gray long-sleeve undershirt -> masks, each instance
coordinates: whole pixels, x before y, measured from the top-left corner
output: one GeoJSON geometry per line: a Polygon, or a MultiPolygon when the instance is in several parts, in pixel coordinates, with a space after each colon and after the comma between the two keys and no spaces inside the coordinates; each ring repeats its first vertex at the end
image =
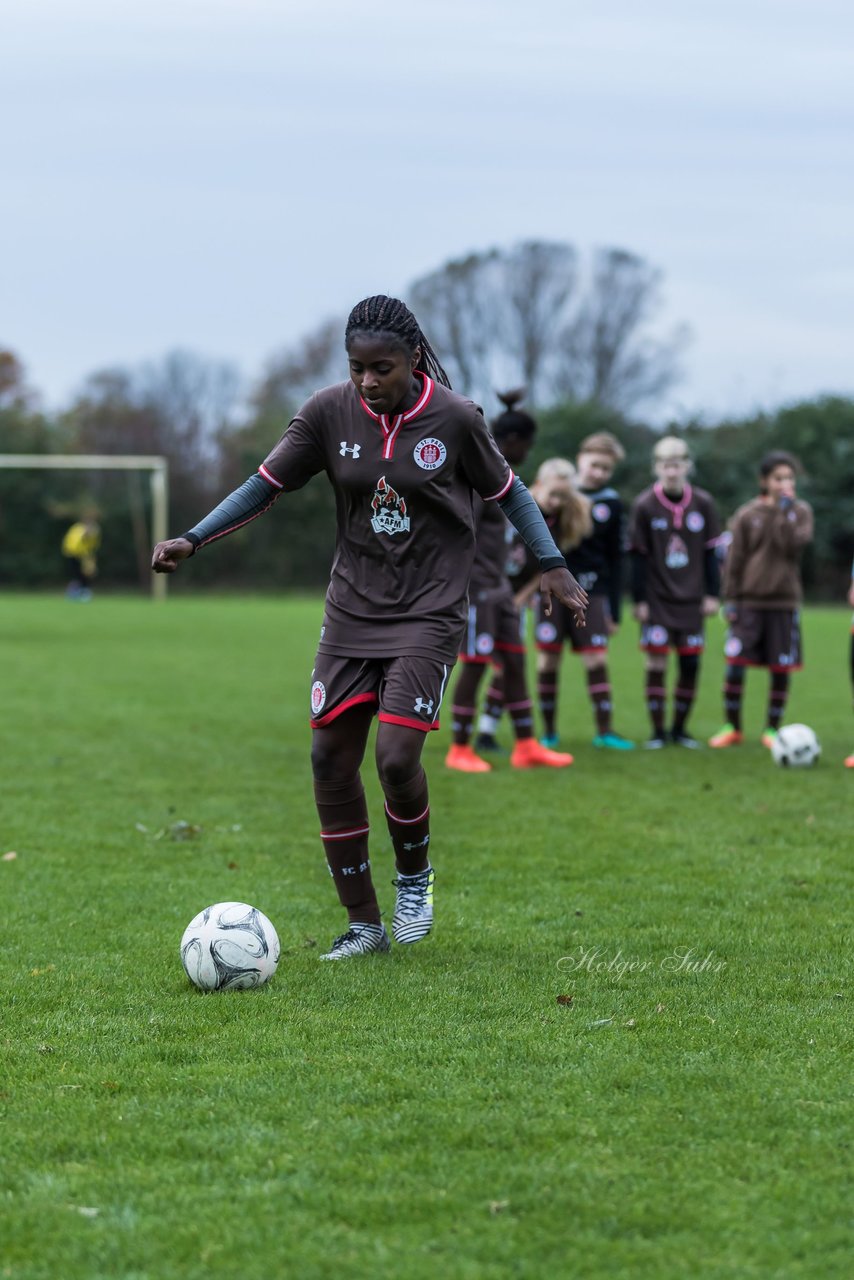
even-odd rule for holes
{"type": "MultiPolygon", "coordinates": [[[[228,534],[265,513],[282,493],[259,474],[255,474],[229,495],[212,511],[182,536],[191,542],[196,550],[203,546],[228,534]]],[[[502,510],[537,559],[542,570],[565,566],[565,560],[555,543],[538,506],[521,480],[516,476],[506,495],[498,501],[502,510]]]]}

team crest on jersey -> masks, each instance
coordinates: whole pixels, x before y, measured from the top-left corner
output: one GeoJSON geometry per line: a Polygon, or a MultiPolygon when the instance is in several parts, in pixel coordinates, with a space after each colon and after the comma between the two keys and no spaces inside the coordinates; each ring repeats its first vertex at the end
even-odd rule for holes
{"type": "Polygon", "coordinates": [[[672,534],[668,541],[665,554],[665,563],[668,569],[680,569],[686,567],[689,563],[689,555],[686,545],[681,537],[676,534],[672,534]]]}
{"type": "Polygon", "coordinates": [[[705,520],[703,514],[697,511],[691,511],[686,517],[686,526],[692,532],[700,532],[705,526],[705,520]]]}
{"type": "Polygon", "coordinates": [[[311,710],[313,715],[317,716],[320,712],[325,704],[327,696],[327,692],[325,686],[322,681],[317,680],[312,684],[311,691],[311,710]]]}
{"type": "Polygon", "coordinates": [[[591,514],[593,519],[598,522],[607,522],[611,514],[611,508],[605,503],[600,502],[594,504],[591,509],[591,514]]]}
{"type": "Polygon", "coordinates": [[[405,501],[397,491],[389,485],[383,475],[378,481],[371,503],[373,514],[371,521],[372,527],[377,534],[384,533],[392,535],[410,530],[410,522],[405,501]]]}
{"type": "Polygon", "coordinates": [[[423,438],[415,447],[413,454],[414,459],[418,466],[427,471],[435,470],[445,462],[447,455],[447,449],[443,442],[434,438],[423,438]]]}

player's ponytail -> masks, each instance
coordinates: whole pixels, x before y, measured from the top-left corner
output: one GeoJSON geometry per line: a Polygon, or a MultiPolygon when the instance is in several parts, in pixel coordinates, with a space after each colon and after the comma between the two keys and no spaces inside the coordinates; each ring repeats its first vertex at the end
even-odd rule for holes
{"type": "Polygon", "coordinates": [[[496,393],[498,399],[506,408],[490,425],[493,436],[498,440],[513,435],[532,441],[537,434],[537,423],[531,415],[516,407],[525,397],[525,388],[518,388],[496,393]]]}

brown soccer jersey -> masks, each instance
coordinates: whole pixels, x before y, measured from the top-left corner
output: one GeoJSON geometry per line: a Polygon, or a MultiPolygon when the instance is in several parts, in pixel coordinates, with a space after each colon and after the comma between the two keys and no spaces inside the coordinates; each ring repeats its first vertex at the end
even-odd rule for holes
{"type": "Polygon", "coordinates": [[[316,473],[325,470],[336,494],[337,537],[319,652],[366,658],[418,653],[454,662],[466,617],[467,593],[475,546],[474,493],[490,502],[506,495],[515,477],[494,442],[479,407],[420,373],[423,392],[411,410],[393,417],[372,413],[350,381],[318,391],[302,408],[260,468],[262,476],[285,491],[299,490],[316,473]]]}
{"type": "Polygon", "coordinates": [[[632,504],[630,527],[631,551],[644,556],[646,597],[650,611],[650,621],[673,630],[691,630],[697,623],[701,601],[706,593],[705,555],[708,549],[714,547],[720,536],[720,524],[714,501],[707,492],[686,484],[680,499],[675,501],[666,495],[658,482],[641,493],[632,504]]]}

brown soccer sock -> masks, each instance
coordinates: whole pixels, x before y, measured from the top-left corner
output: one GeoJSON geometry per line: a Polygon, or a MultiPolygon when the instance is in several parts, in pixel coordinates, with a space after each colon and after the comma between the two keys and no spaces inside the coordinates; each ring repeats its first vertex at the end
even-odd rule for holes
{"type": "Polygon", "coordinates": [[[685,726],[696,696],[696,687],[699,669],[699,656],[695,654],[680,654],[679,659],[679,667],[676,686],[674,693],[674,709],[673,732],[677,734],[685,733],[685,726]]]}
{"type": "Polygon", "coordinates": [[[611,732],[611,718],[612,714],[611,691],[606,663],[587,670],[588,693],[593,706],[597,735],[603,735],[611,732]]]}
{"type": "Polygon", "coordinates": [[[315,801],[321,824],[321,835],[328,864],[341,904],[346,908],[350,922],[380,923],[380,913],[371,876],[368,848],[369,822],[363,786],[359,775],[343,782],[314,781],[315,801]]]}
{"type": "Polygon", "coordinates": [[[789,673],[773,671],[771,675],[767,716],[768,727],[774,730],[778,730],[783,720],[789,691],[789,673]]]}
{"type": "Polygon", "coordinates": [[[651,720],[654,737],[663,738],[665,733],[664,720],[666,700],[665,677],[665,671],[647,670],[645,677],[645,696],[647,708],[651,720]]]}
{"type": "Polygon", "coordinates": [[[504,708],[505,695],[504,684],[504,674],[502,666],[493,666],[489,685],[486,691],[484,709],[484,713],[498,722],[501,718],[504,708]]]}
{"type": "Polygon", "coordinates": [[[724,701],[724,716],[726,724],[731,724],[734,730],[741,732],[742,712],[742,704],[745,672],[743,666],[729,665],[726,670],[723,689],[724,701]]]}
{"type": "Polygon", "coordinates": [[[453,742],[458,745],[467,745],[471,739],[474,718],[476,714],[477,692],[485,671],[485,664],[468,662],[461,664],[460,672],[455,686],[452,707],[452,734],[453,742]]]}
{"type": "Polygon", "coordinates": [[[414,875],[425,870],[429,864],[428,848],[430,839],[429,824],[429,799],[427,781],[423,768],[420,764],[415,775],[403,784],[392,784],[382,781],[385,798],[385,810],[388,827],[394,848],[397,871],[404,875],[414,875]]]}
{"type": "Polygon", "coordinates": [[[528,695],[524,653],[505,651],[503,655],[504,688],[505,708],[511,716],[516,741],[533,738],[533,705],[528,695]]]}
{"type": "Polygon", "coordinates": [[[543,725],[544,736],[551,737],[555,736],[558,710],[558,698],[559,670],[537,673],[536,684],[538,706],[543,725]]]}

